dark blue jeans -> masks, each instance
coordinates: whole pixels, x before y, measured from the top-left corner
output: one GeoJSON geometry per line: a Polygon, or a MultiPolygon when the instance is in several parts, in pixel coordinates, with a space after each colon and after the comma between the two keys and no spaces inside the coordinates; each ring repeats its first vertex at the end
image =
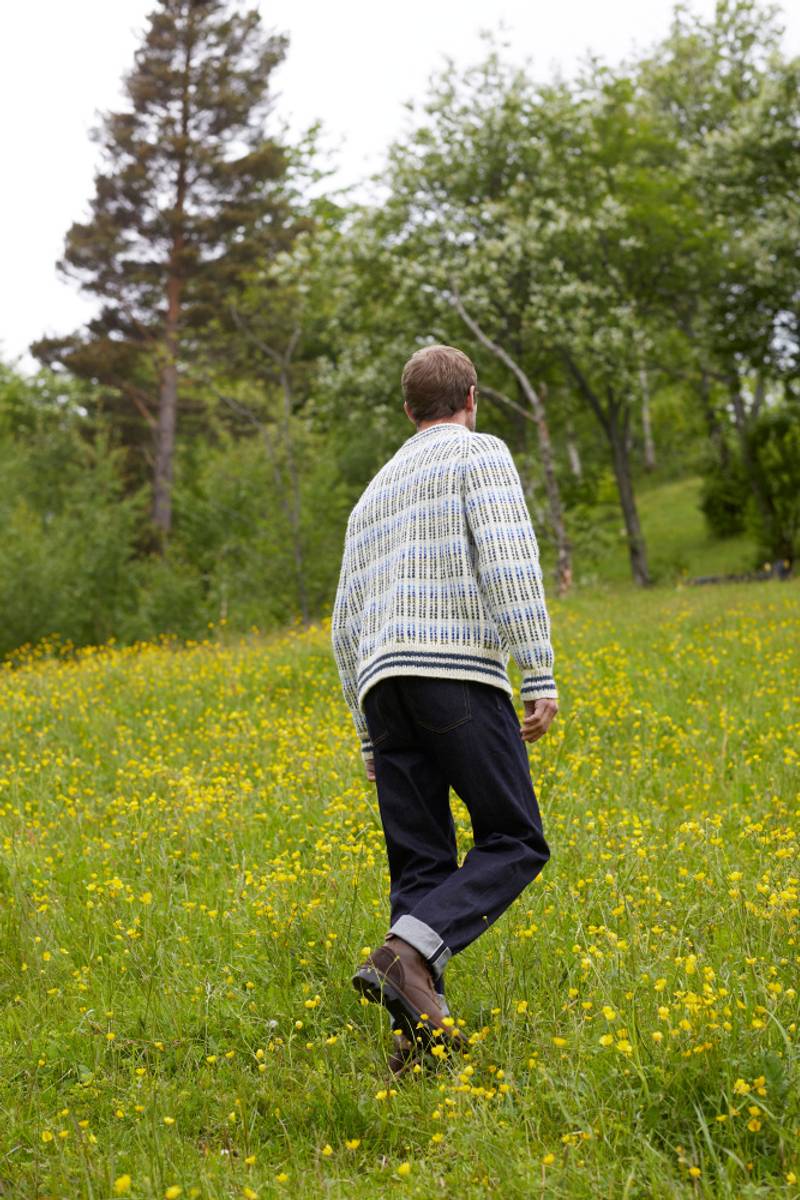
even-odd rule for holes
{"type": "Polygon", "coordinates": [[[438,982],[448,959],[471,943],[503,913],[547,863],[549,856],[518,717],[509,694],[492,684],[467,680],[398,674],[378,681],[364,696],[363,708],[374,748],[377,795],[386,842],[390,875],[390,931],[416,947],[427,959],[438,982]],[[459,866],[449,793],[452,786],[470,814],[474,843],[459,866]]]}

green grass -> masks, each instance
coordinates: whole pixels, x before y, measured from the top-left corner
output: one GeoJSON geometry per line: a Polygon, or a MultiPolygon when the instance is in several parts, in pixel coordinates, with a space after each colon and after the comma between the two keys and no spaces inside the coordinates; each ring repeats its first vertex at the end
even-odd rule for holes
{"type": "MultiPolygon", "coordinates": [[[[531,768],[553,857],[541,876],[495,926],[448,965],[448,996],[470,1040],[469,1056],[390,1085],[385,1077],[389,1026],[380,1009],[361,1005],[349,981],[353,966],[387,929],[387,876],[375,792],[366,780],[330,653],[328,625],[267,639],[214,632],[205,643],[82,650],[71,661],[43,658],[0,674],[0,1058],[0,1197],[73,1197],[142,1197],[275,1197],[736,1197],[797,1196],[800,1091],[798,1075],[798,681],[798,584],[643,590],[610,585],[550,603],[561,709],[548,736],[530,747],[531,768]]],[[[470,844],[464,807],[454,798],[461,846],[470,844]]]]}
{"type": "MultiPolygon", "coordinates": [[[[719,540],[709,534],[699,503],[701,477],[690,477],[663,482],[656,479],[643,481],[637,489],[637,507],[647,549],[648,564],[655,583],[671,585],[682,578],[705,575],[742,573],[753,569],[755,548],[751,539],[745,535],[719,540]]],[[[598,583],[624,583],[632,578],[622,517],[616,501],[601,520],[596,513],[594,527],[608,540],[607,548],[590,563],[576,555],[577,582],[592,586],[598,583]]]]}

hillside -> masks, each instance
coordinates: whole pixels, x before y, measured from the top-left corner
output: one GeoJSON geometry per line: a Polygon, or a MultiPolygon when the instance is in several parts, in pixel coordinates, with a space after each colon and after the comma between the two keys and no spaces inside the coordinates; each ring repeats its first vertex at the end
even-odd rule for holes
{"type": "MultiPolygon", "coordinates": [[[[642,480],[637,489],[637,507],[648,550],[648,560],[654,584],[668,586],[692,576],[746,572],[753,569],[754,544],[746,535],[723,539],[714,538],[708,532],[703,514],[699,507],[701,480],[697,475],[675,480],[642,480]]],[[[633,586],[622,517],[615,503],[594,511],[592,532],[575,555],[576,586],[594,585],[599,582],[633,586]]],[[[542,557],[545,572],[550,569],[551,556],[543,546],[542,557]]]]}
{"type": "MultiPolygon", "coordinates": [[[[0,1192],[19,1197],[96,1195],[165,1196],[225,1197],[530,1196],[533,1190],[560,1197],[782,1194],[798,1165],[798,713],[798,583],[679,590],[583,592],[551,605],[561,709],[549,735],[530,748],[531,768],[553,857],[542,875],[512,910],[448,966],[448,995],[470,1043],[468,1055],[394,1084],[386,1080],[388,1026],[379,1010],[361,1007],[348,979],[354,965],[386,932],[387,882],[376,794],[365,778],[332,661],[328,624],[269,638],[215,636],[180,648],[166,643],[82,651],[71,661],[40,660],[0,673],[0,873],[0,954],[2,961],[0,1192]]],[[[469,845],[468,815],[454,797],[461,847],[469,845]]]]}

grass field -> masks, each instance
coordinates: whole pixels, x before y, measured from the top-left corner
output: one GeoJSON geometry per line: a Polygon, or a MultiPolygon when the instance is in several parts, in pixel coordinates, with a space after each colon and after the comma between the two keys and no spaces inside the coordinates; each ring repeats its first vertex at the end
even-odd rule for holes
{"type": "MultiPolygon", "coordinates": [[[[95,648],[66,659],[40,656],[0,673],[0,1056],[0,1197],[374,1197],[795,1197],[800,1194],[798,1028],[800,586],[796,582],[639,592],[623,587],[550,602],[561,709],[549,735],[528,749],[552,857],[541,876],[488,932],[448,965],[448,997],[469,1041],[469,1054],[391,1084],[386,1075],[389,1024],[379,1008],[362,1006],[349,980],[354,965],[386,932],[387,880],[375,792],[365,777],[330,653],[328,627],[236,640],[215,629],[202,644],[95,648]]],[[[467,815],[455,800],[462,847],[469,845],[467,815]]]]}

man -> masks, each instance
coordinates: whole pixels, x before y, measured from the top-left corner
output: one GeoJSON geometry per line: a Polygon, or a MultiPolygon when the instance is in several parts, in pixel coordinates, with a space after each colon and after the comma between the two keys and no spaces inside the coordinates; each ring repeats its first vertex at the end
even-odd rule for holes
{"type": "Polygon", "coordinates": [[[390,1065],[399,1072],[434,1040],[452,1048],[459,1039],[444,996],[443,971],[448,960],[478,937],[540,872],[549,859],[525,744],[544,736],[558,710],[549,625],[536,540],[516,467],[504,440],[476,431],[477,378],[473,362],[457,348],[434,344],[416,352],[406,364],[401,379],[405,412],[417,429],[371,480],[350,514],[331,628],[333,648],[345,698],[359,736],[368,779],[376,783],[390,874],[390,929],[383,944],[356,970],[352,983],[363,995],[389,1009],[395,1028],[396,1052],[390,1065]],[[449,796],[451,786],[469,809],[474,843],[459,867],[449,796]],[[510,652],[521,672],[522,725],[516,714],[506,666],[510,652]]]}

